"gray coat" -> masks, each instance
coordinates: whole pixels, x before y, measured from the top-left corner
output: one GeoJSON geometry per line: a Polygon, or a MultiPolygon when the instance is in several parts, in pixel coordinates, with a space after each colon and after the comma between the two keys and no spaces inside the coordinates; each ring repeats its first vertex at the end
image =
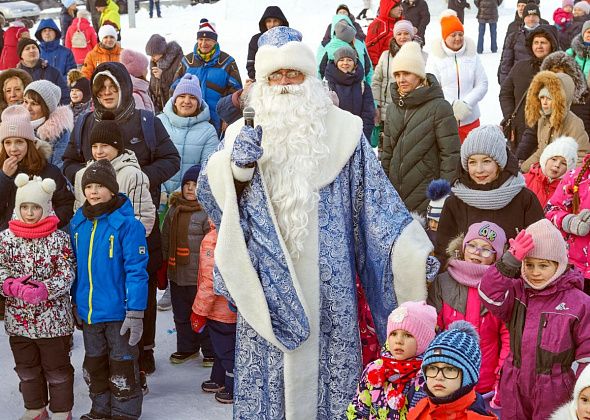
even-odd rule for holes
{"type": "MultiPolygon", "coordinates": [[[[197,284],[197,279],[199,256],[201,243],[205,235],[209,232],[210,228],[207,214],[202,210],[193,213],[191,217],[188,230],[189,254],[189,264],[185,265],[177,265],[175,271],[168,267],[167,275],[169,280],[180,286],[189,286],[197,284]]],[[[162,243],[163,259],[168,260],[171,233],[170,228],[173,216],[176,210],[177,197],[181,194],[177,192],[170,196],[170,207],[165,218],[162,230],[162,243]]]]}

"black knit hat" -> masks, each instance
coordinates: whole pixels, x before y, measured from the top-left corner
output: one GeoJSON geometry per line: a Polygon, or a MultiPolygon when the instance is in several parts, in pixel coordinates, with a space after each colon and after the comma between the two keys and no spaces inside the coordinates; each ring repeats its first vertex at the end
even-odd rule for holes
{"type": "Polygon", "coordinates": [[[22,38],[18,41],[17,48],[17,55],[20,60],[23,51],[26,46],[31,45],[35,45],[40,52],[40,49],[38,43],[33,39],[29,38],[22,38]]]}
{"type": "Polygon", "coordinates": [[[88,79],[84,77],[81,78],[71,83],[70,88],[71,89],[77,89],[81,91],[83,95],[83,97],[82,102],[85,103],[91,100],[92,98],[90,83],[88,79]]]}
{"type": "Polygon", "coordinates": [[[96,143],[100,143],[107,144],[117,149],[119,156],[124,150],[124,144],[121,131],[118,124],[114,120],[114,114],[109,111],[103,112],[102,120],[95,123],[90,134],[90,142],[91,146],[96,143]]]}
{"type": "Polygon", "coordinates": [[[105,0],[96,0],[95,3],[95,7],[107,7],[107,1],[105,0]]]}
{"type": "Polygon", "coordinates": [[[158,54],[165,54],[167,45],[165,38],[158,34],[153,34],[149,39],[146,44],[145,51],[148,56],[152,56],[158,54]]]}
{"type": "Polygon", "coordinates": [[[93,163],[87,167],[82,177],[81,184],[83,192],[88,184],[94,183],[102,185],[114,194],[119,193],[119,186],[116,177],[116,173],[110,161],[106,159],[102,159],[93,163]]]}
{"type": "Polygon", "coordinates": [[[530,15],[535,15],[540,17],[541,15],[539,7],[536,3],[532,2],[529,2],[525,7],[523,13],[523,18],[530,15]]]}

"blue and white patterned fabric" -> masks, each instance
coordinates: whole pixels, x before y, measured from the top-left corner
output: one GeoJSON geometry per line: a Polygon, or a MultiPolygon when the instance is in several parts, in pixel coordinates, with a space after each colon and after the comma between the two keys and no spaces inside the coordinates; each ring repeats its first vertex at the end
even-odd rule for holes
{"type": "Polygon", "coordinates": [[[301,42],[302,40],[302,34],[295,29],[285,26],[277,26],[263,33],[259,38],[258,43],[258,47],[266,45],[272,45],[270,46],[280,47],[287,43],[292,41],[301,42]]]}

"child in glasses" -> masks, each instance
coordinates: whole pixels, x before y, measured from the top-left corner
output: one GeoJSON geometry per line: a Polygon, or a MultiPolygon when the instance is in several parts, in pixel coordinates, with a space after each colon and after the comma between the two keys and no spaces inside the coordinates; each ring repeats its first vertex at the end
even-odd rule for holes
{"type": "Polygon", "coordinates": [[[429,290],[428,303],[437,309],[439,328],[444,331],[454,321],[465,320],[472,324],[480,334],[482,353],[482,363],[480,371],[480,379],[475,389],[479,393],[484,395],[486,401],[490,401],[491,408],[500,408],[500,396],[497,392],[502,365],[509,352],[509,334],[505,324],[491,313],[483,308],[478,293],[478,286],[482,277],[489,267],[502,257],[506,240],[506,236],[502,228],[491,222],[484,221],[470,226],[466,235],[461,236],[450,242],[447,252],[449,256],[447,271],[438,275],[429,290]]]}
{"type": "Polygon", "coordinates": [[[503,396],[502,419],[547,419],[555,409],[567,402],[572,394],[576,377],[588,363],[590,356],[590,298],[582,291],[584,278],[580,270],[569,267],[566,243],[558,229],[546,218],[532,224],[510,241],[510,248],[496,264],[488,269],[479,286],[479,292],[485,307],[507,324],[510,332],[511,351],[503,366],[500,387],[503,396]],[[577,371],[573,370],[574,361],[577,371]]]}
{"type": "Polygon", "coordinates": [[[424,389],[428,397],[422,400],[412,409],[407,417],[408,420],[451,419],[462,420],[476,420],[493,419],[497,418],[486,411],[484,402],[481,396],[475,392],[479,377],[479,373],[482,356],[477,333],[472,325],[465,321],[457,321],[450,325],[448,330],[441,333],[431,342],[424,354],[422,371],[427,380],[424,389]]]}
{"type": "Polygon", "coordinates": [[[436,319],[436,312],[434,308],[428,305],[424,301],[403,303],[389,315],[387,327],[387,339],[383,347],[381,357],[368,365],[364,371],[355,396],[346,413],[348,420],[357,419],[405,419],[409,409],[415,406],[420,400],[426,396],[422,389],[424,380],[420,370],[422,363],[421,356],[428,345],[435,335],[436,319]]]}

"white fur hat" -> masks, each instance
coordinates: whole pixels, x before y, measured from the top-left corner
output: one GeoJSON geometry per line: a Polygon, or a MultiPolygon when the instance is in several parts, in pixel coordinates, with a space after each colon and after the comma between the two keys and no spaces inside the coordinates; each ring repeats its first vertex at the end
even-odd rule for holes
{"type": "Polygon", "coordinates": [[[545,175],[545,166],[547,161],[554,156],[560,156],[565,158],[567,165],[567,171],[576,168],[578,146],[577,142],[573,138],[566,136],[560,136],[548,145],[546,146],[541,155],[539,161],[541,170],[545,175]]]}
{"type": "Polygon", "coordinates": [[[306,45],[301,42],[302,36],[300,32],[292,28],[283,26],[277,26],[263,33],[258,40],[258,49],[255,59],[255,66],[256,74],[258,79],[263,79],[272,73],[281,69],[291,69],[300,71],[307,76],[316,77],[317,72],[316,65],[316,61],[312,50],[306,45]]]}
{"type": "Polygon", "coordinates": [[[56,184],[54,180],[50,178],[43,179],[40,177],[34,176],[32,180],[29,180],[29,176],[25,173],[21,173],[16,176],[14,183],[17,187],[14,210],[17,219],[22,221],[20,213],[20,207],[22,203],[34,203],[42,207],[43,211],[42,219],[43,219],[49,216],[53,206],[51,205],[53,193],[56,189],[56,184]]]}
{"type": "Polygon", "coordinates": [[[423,54],[419,44],[413,41],[404,43],[392,61],[392,68],[391,72],[392,74],[396,72],[403,71],[415,74],[424,79],[426,78],[425,65],[423,54]]]}
{"type": "Polygon", "coordinates": [[[573,399],[568,403],[569,407],[569,413],[572,419],[578,419],[576,411],[579,397],[580,394],[585,388],[590,387],[590,366],[586,366],[578,378],[575,384],[573,395],[573,399]]]}

